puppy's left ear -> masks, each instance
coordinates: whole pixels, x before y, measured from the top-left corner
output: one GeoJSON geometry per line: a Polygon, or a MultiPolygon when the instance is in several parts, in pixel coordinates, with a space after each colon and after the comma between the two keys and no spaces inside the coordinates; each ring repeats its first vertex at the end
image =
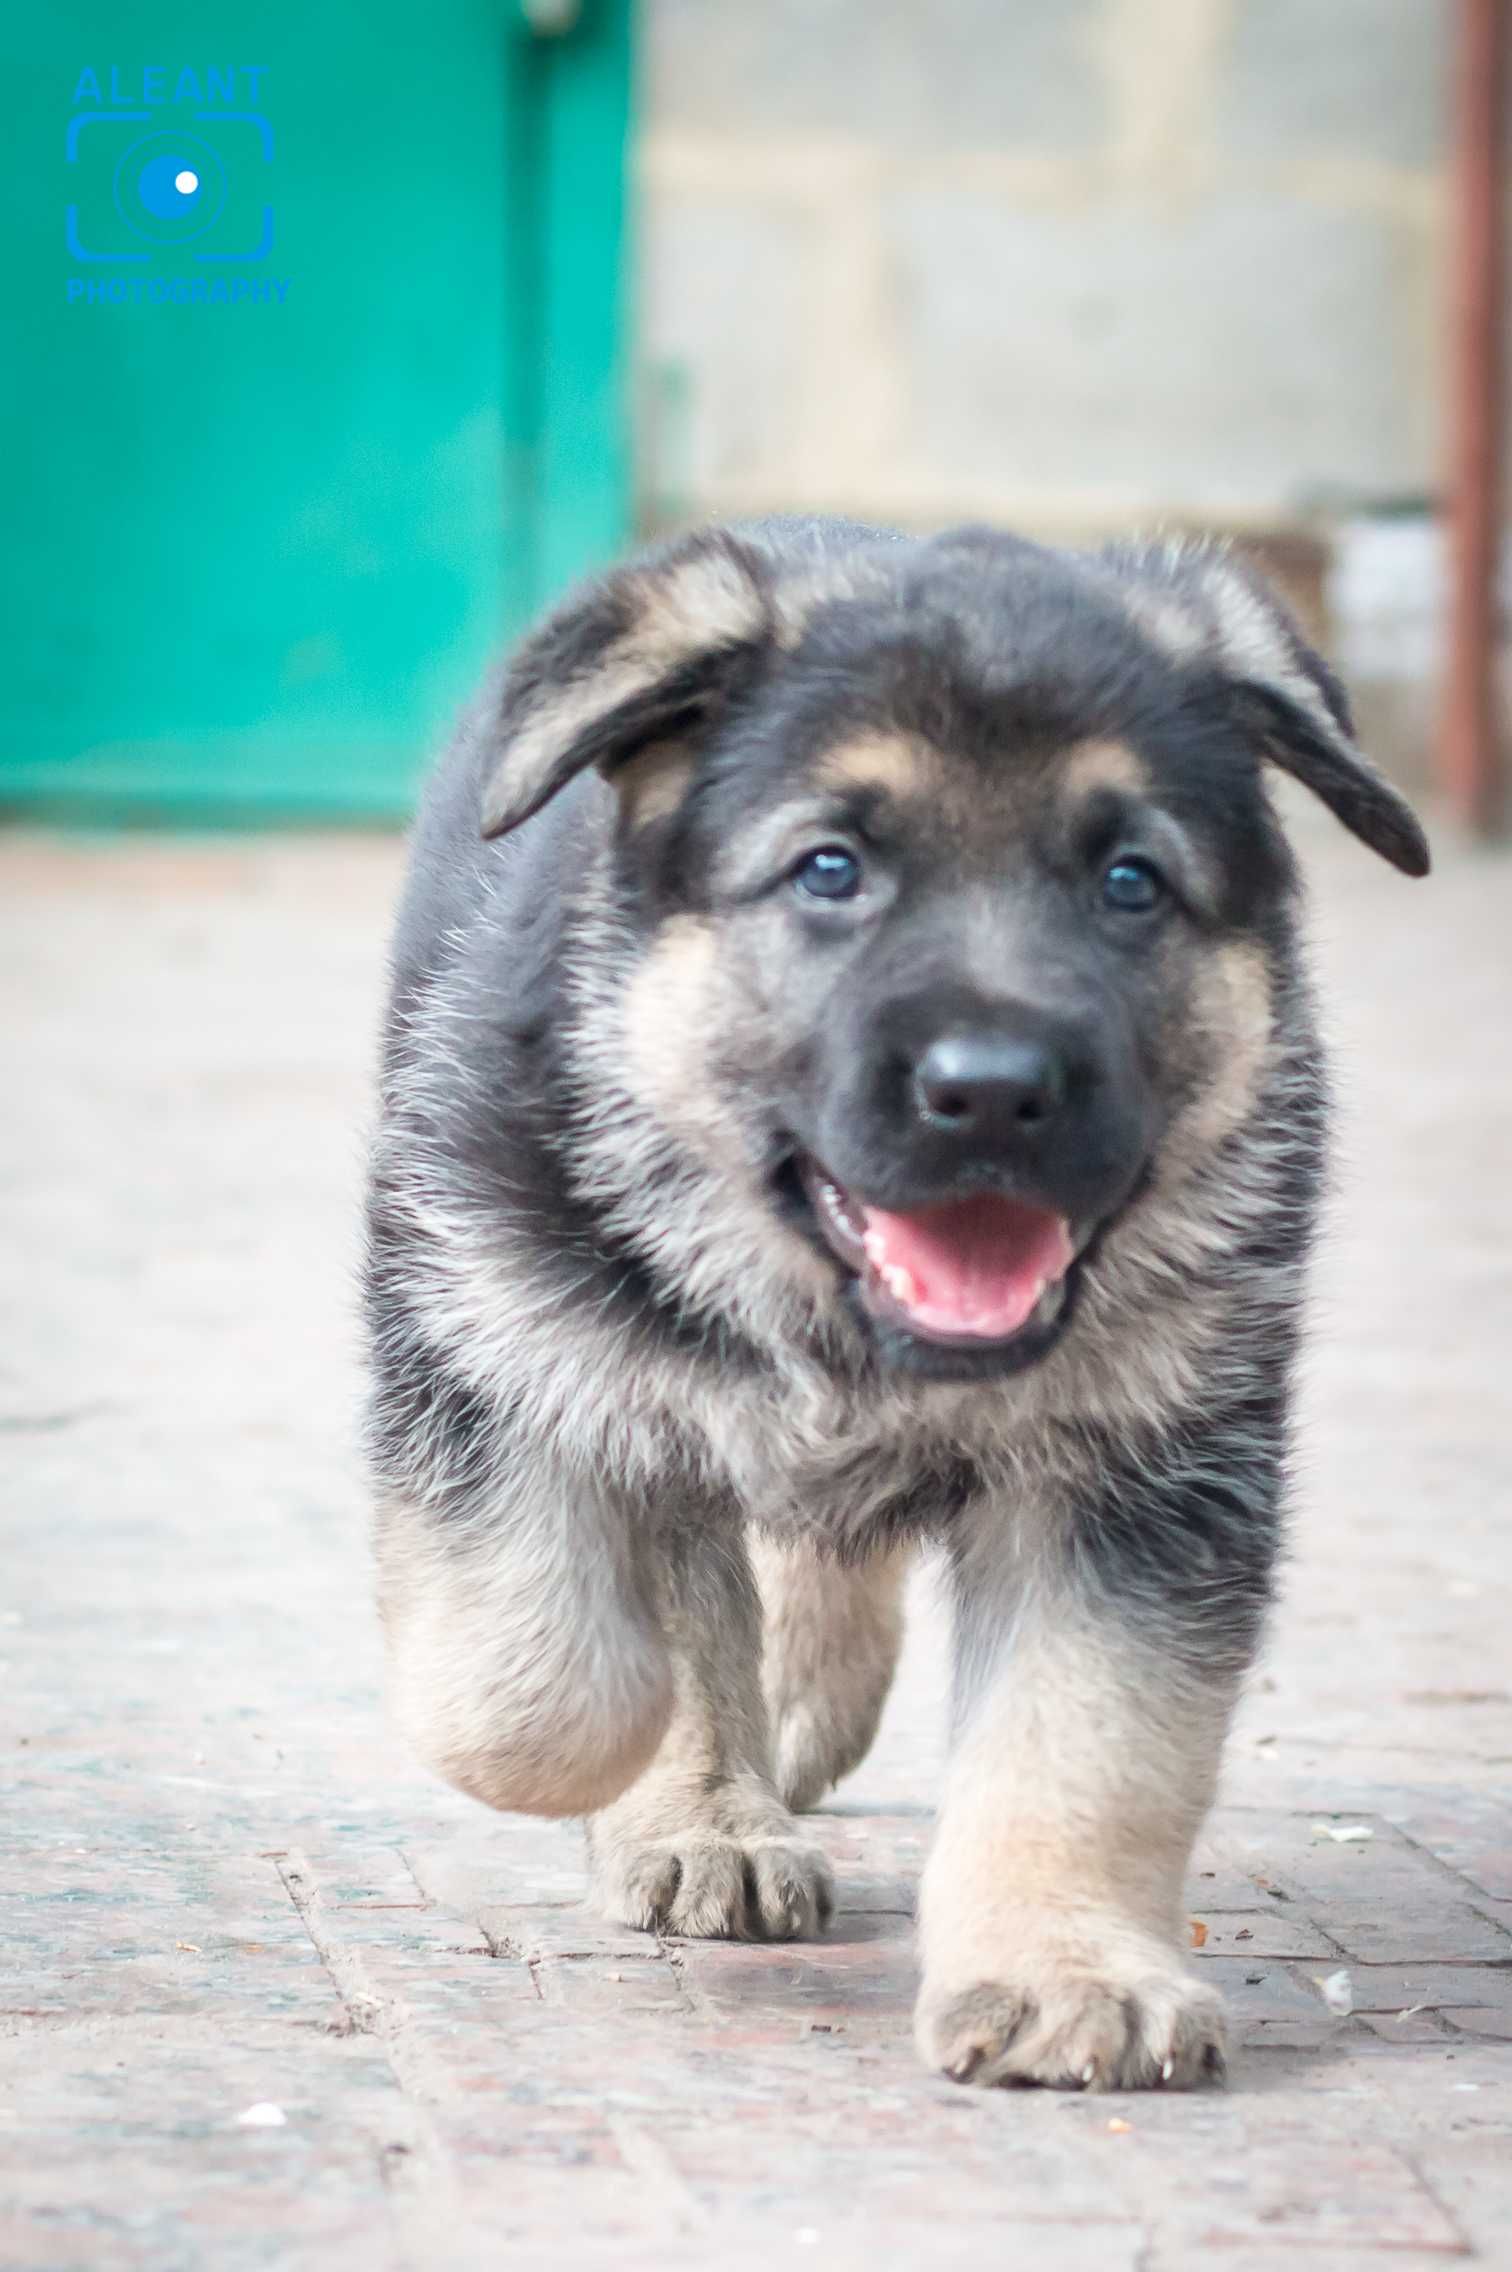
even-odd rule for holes
{"type": "Polygon", "coordinates": [[[1425,834],[1410,806],[1358,748],[1347,698],[1336,676],[1306,641],[1291,614],[1271,590],[1221,546],[1179,542],[1111,547],[1099,557],[1118,577],[1125,603],[1142,629],[1179,662],[1215,665],[1230,683],[1236,713],[1249,727],[1264,754],[1315,793],[1352,833],[1404,873],[1417,877],[1429,872],[1430,854],[1425,834]]]}
{"type": "Polygon", "coordinates": [[[726,530],[713,529],[680,539],[578,590],[521,643],[507,667],[487,743],[481,790],[481,830],[487,838],[519,826],[583,768],[594,763],[610,778],[652,742],[692,738],[752,667],[770,637],[771,617],[754,551],[726,530]]]}

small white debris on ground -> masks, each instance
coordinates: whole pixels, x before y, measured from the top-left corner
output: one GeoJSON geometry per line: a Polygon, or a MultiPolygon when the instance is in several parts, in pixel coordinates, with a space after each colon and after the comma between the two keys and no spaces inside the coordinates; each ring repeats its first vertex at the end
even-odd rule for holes
{"type": "Polygon", "coordinates": [[[1325,1977],[1313,1976],[1314,1982],[1327,2008],[1336,2015],[1347,2016],[1354,2010],[1352,1982],[1348,1969],[1340,1968],[1325,1977]]]}
{"type": "Polygon", "coordinates": [[[271,2102],[255,2102],[235,2118],[236,2125],[247,2127],[279,2127],[287,2125],[287,2116],[281,2107],[271,2102]]]}

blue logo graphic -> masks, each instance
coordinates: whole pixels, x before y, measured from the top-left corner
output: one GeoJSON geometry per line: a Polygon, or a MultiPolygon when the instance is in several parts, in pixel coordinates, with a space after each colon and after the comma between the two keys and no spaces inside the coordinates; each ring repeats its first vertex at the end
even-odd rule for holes
{"type": "Polygon", "coordinates": [[[149,65],[139,69],[86,67],[78,77],[64,145],[70,185],[65,208],[65,244],[81,273],[68,278],[70,302],[282,302],[289,282],[265,274],[275,243],[275,217],[268,184],[274,159],[274,131],[262,105],[263,66],[206,69],[149,65]]]}
{"type": "Polygon", "coordinates": [[[204,233],[224,207],[226,193],[225,170],[214,147],[192,135],[184,133],[160,133],[133,144],[123,153],[115,172],[114,203],[127,227],[158,245],[178,245],[204,233]]]}

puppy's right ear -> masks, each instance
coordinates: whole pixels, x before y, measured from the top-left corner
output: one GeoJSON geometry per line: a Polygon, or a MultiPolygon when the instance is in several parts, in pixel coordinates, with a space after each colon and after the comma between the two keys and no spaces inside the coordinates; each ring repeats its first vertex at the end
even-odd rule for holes
{"type": "Polygon", "coordinates": [[[711,530],[683,538],[612,573],[573,595],[518,648],[505,676],[482,783],[482,835],[493,838],[521,824],[585,766],[595,763],[608,777],[647,743],[685,734],[715,710],[752,665],[772,633],[772,619],[756,553],[727,531],[711,530]]]}

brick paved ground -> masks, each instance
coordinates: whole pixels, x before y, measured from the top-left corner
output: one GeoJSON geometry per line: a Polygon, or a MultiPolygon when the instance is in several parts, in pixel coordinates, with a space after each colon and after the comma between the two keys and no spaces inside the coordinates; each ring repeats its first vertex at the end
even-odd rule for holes
{"type": "Polygon", "coordinates": [[[0,2262],[13,2267],[422,2267],[485,2264],[936,2266],[1033,2258],[1059,2272],[1171,2272],[1212,2256],[1231,2272],[1512,2261],[1512,1548],[1508,1542],[1512,1073],[1507,1030],[1510,861],[1458,856],[1420,890],[1321,835],[1315,846],[1350,1093],[1349,1164],[1310,1377],[1307,1473],[1289,1595],[1190,1894],[1242,2044],[1228,2094],[1194,2099],[973,2095],[923,2075],[908,2048],[909,1918],[937,1751],[940,1632],[927,1604],[881,1748],[820,1823],[845,1891],[834,1933],[815,1947],[658,1946],[584,1914],[572,1831],[488,1818],[409,1769],[382,1730],[349,1420],[352,1209],[380,930],[397,863],[388,843],[0,843],[8,1103],[0,1133],[5,1270],[18,1308],[0,1340],[0,1455],[7,1468],[3,1735],[17,1790],[6,1817],[7,1964],[0,1985],[0,2262]],[[1347,1972],[1354,2011],[1330,2012],[1316,1982],[1347,1972]]]}

